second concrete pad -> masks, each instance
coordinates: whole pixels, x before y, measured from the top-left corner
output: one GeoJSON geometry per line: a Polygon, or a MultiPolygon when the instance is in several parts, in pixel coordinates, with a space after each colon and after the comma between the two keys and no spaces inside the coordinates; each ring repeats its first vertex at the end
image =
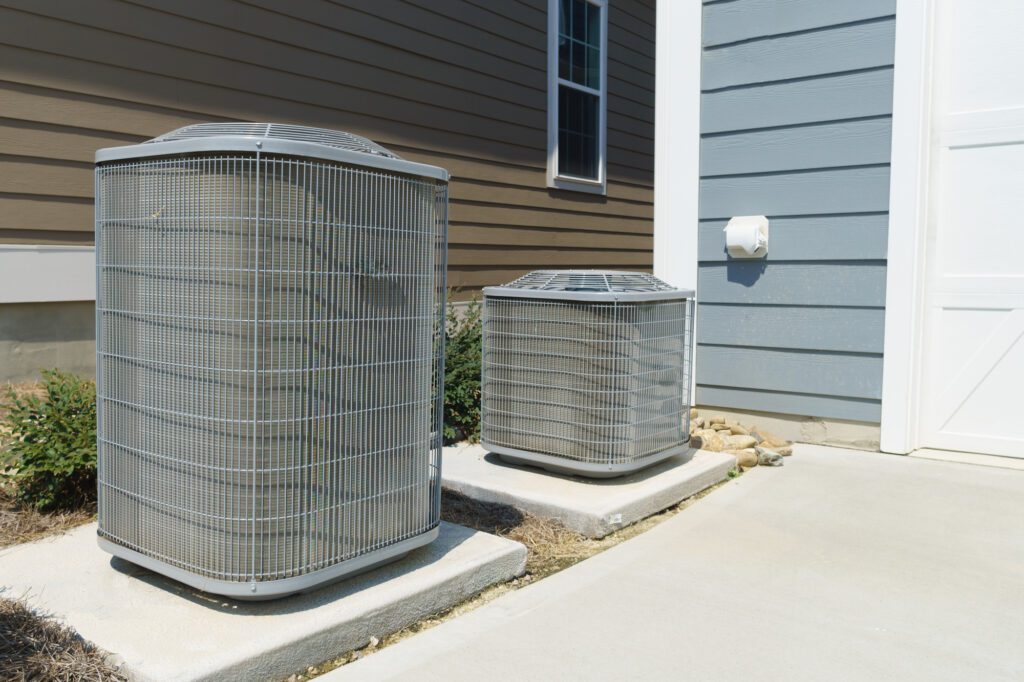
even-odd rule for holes
{"type": "Polygon", "coordinates": [[[595,479],[558,475],[535,468],[510,465],[476,444],[444,448],[442,472],[444,487],[476,500],[506,504],[536,515],[557,520],[587,537],[599,538],[669,507],[723,480],[735,466],[735,458],[730,454],[696,450],[667,460],[650,468],[625,477],[613,479],[595,479]]]}

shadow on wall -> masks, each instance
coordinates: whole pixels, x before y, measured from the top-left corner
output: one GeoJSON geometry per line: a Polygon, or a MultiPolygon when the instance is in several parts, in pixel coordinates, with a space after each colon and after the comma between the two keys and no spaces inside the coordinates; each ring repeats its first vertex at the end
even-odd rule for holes
{"type": "Polygon", "coordinates": [[[767,262],[763,257],[756,259],[729,259],[727,262],[727,280],[732,283],[736,283],[748,287],[753,286],[766,270],[767,262]]]}

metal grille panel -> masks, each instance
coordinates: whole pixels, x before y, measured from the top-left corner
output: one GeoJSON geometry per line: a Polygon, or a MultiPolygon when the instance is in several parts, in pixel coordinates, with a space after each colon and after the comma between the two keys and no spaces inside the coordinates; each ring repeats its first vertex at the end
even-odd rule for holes
{"type": "Polygon", "coordinates": [[[447,187],[436,181],[311,160],[241,153],[111,162],[97,167],[97,347],[100,537],[195,575],[236,582],[270,581],[308,574],[427,532],[439,524],[440,436],[447,187]]]}
{"type": "Polygon", "coordinates": [[[586,270],[538,270],[530,273],[506,285],[505,288],[562,292],[571,291],[612,292],[648,292],[669,291],[674,288],[650,274],[637,272],[586,270]]]}
{"type": "Polygon", "coordinates": [[[637,464],[687,443],[693,303],[691,299],[600,303],[488,296],[485,290],[482,401],[482,441],[491,446],[589,464],[611,466],[637,464]]]}

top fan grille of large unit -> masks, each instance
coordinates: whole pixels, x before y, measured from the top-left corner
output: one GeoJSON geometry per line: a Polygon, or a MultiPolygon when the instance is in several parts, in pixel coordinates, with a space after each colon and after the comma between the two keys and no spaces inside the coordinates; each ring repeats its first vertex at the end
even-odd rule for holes
{"type": "Polygon", "coordinates": [[[501,287],[503,288],[539,291],[562,292],[628,293],[672,291],[674,287],[648,273],[633,272],[589,270],[537,270],[501,287]]]}
{"type": "Polygon", "coordinates": [[[401,160],[401,157],[368,139],[348,132],[305,126],[271,123],[225,122],[221,123],[203,123],[186,126],[164,134],[147,141],[152,143],[220,136],[274,139],[314,143],[336,148],[401,160]]]}

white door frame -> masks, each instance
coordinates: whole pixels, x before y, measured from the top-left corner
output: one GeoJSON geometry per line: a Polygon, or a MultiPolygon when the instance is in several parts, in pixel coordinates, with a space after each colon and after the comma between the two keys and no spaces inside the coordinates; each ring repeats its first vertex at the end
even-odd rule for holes
{"type": "MultiPolygon", "coordinates": [[[[925,277],[925,247],[928,215],[931,132],[931,85],[934,0],[897,0],[885,326],[881,415],[880,450],[893,453],[908,453],[920,447],[918,423],[925,277]]],[[[697,290],[700,121],[700,97],[702,4],[697,0],[657,3],[655,146],[654,273],[674,285],[697,290]]]]}
{"type": "Polygon", "coordinates": [[[919,421],[925,276],[925,248],[928,219],[931,133],[931,89],[934,0],[897,0],[894,83],[886,293],[880,447],[885,452],[904,454],[919,448],[919,421]]]}
{"type": "Polygon", "coordinates": [[[657,3],[656,18],[656,70],[653,270],[655,275],[677,287],[697,290],[697,271],[700,126],[700,93],[702,30],[702,3],[698,0],[670,0],[657,3]]]}

